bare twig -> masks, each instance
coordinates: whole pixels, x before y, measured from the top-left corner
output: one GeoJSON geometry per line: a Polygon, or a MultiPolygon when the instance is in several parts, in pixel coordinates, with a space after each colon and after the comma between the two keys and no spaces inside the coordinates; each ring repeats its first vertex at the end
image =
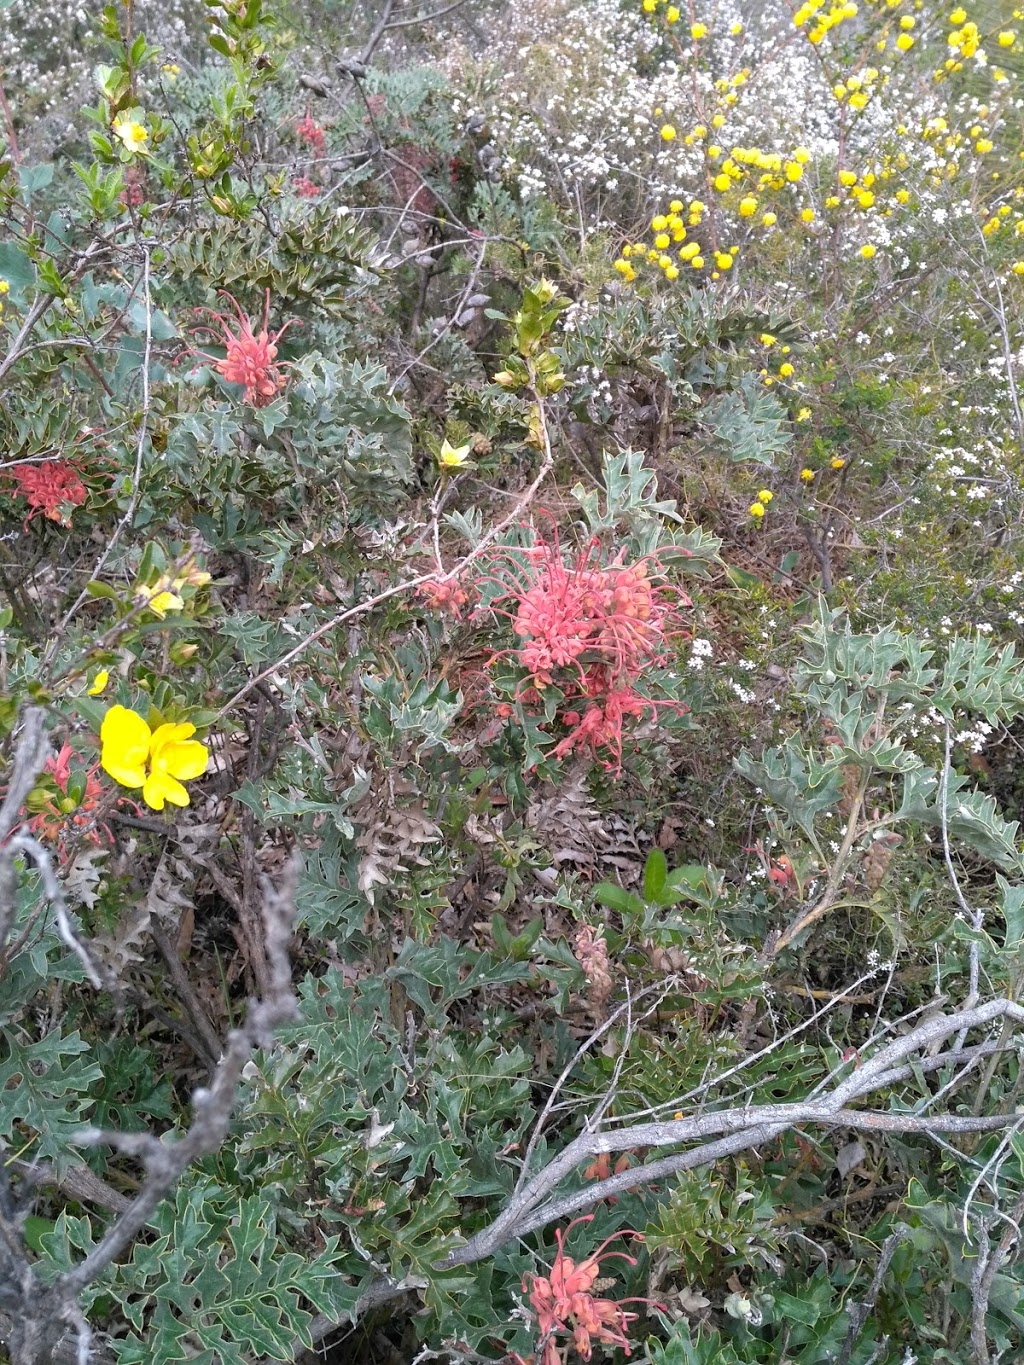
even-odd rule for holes
{"type": "Polygon", "coordinates": [[[882,1048],[826,1094],[811,1102],[748,1106],[602,1132],[588,1127],[513,1195],[507,1207],[492,1224],[449,1253],[444,1266],[473,1263],[488,1256],[507,1241],[623,1191],[679,1171],[704,1165],[767,1141],[793,1126],[811,1123],[872,1131],[958,1133],[995,1131],[1015,1125],[1020,1116],[1004,1113],[987,1117],[923,1114],[851,1108],[851,1104],[911,1069],[909,1060],[957,1033],[1009,1018],[1024,1024],[1024,1007],[1004,998],[950,1014],[933,1016],[882,1048]],[[659,1148],[697,1141],[702,1145],[620,1173],[560,1197],[548,1197],[583,1161],[598,1155],[641,1147],[659,1148]]]}
{"type": "Polygon", "coordinates": [[[188,1166],[201,1157],[217,1151],[226,1135],[242,1070],[255,1048],[269,1046],[276,1030],[297,1017],[297,1005],[292,988],[288,948],[293,926],[296,865],[292,863],[280,890],[264,885],[265,947],[268,965],[268,991],[262,1000],[251,1003],[243,1024],[229,1034],[209,1088],[193,1092],[193,1121],[181,1139],[171,1142],[147,1133],[127,1133],[87,1130],[78,1140],[88,1144],[108,1144],[141,1160],[146,1174],[140,1190],[83,1260],[49,1286],[41,1285],[23,1252],[13,1244],[17,1226],[4,1208],[4,1185],[0,1185],[0,1264],[0,1277],[12,1323],[8,1342],[13,1365],[42,1365],[51,1358],[51,1347],[65,1335],[69,1324],[77,1335],[79,1358],[88,1359],[89,1330],[78,1306],[79,1293],[130,1247],[161,1202],[169,1195],[188,1166]]]}
{"type": "Polygon", "coordinates": [[[836,1361],[836,1365],[849,1365],[859,1336],[874,1306],[893,1257],[900,1244],[909,1234],[910,1229],[900,1224],[886,1239],[881,1250],[876,1268],[864,1300],[858,1303],[848,1303],[847,1308],[850,1324],[845,1342],[836,1361]]]}

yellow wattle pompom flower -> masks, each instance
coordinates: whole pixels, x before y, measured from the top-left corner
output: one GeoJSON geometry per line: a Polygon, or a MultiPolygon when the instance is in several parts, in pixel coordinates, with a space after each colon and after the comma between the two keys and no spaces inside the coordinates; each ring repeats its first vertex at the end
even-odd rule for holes
{"type": "Polygon", "coordinates": [[[674,140],[677,136],[677,132],[674,126],[670,124],[664,124],[660,130],[660,135],[661,139],[667,142],[674,140]]]}
{"type": "Polygon", "coordinates": [[[720,271],[727,271],[733,266],[733,256],[727,252],[715,251],[715,257],[716,265],[720,271]]]}
{"type": "Polygon", "coordinates": [[[704,38],[707,33],[707,28],[705,24],[701,22],[696,22],[691,27],[690,31],[691,37],[694,41],[698,41],[704,38]]]}
{"type": "Polygon", "coordinates": [[[697,254],[691,258],[690,263],[694,269],[702,269],[705,263],[704,259],[701,255],[697,254]]]}
{"type": "Polygon", "coordinates": [[[752,196],[745,196],[740,202],[738,210],[741,217],[752,217],[757,210],[758,203],[756,198],[752,196]]]}
{"type": "Polygon", "coordinates": [[[858,91],[850,97],[850,103],[852,107],[858,110],[862,110],[867,106],[869,99],[868,93],[862,91],[858,91]]]}
{"type": "Polygon", "coordinates": [[[1024,274],[1024,261],[1015,261],[1011,268],[1014,274],[1019,276],[1024,274]]]}
{"type": "Polygon", "coordinates": [[[718,192],[723,193],[727,191],[731,186],[731,180],[729,176],[723,172],[717,175],[713,182],[714,187],[718,192]]]}
{"type": "Polygon", "coordinates": [[[670,203],[669,207],[671,214],[678,214],[684,212],[684,205],[682,201],[674,198],[670,203]]]}
{"type": "Polygon", "coordinates": [[[651,219],[651,228],[656,232],[664,231],[668,226],[668,218],[663,215],[658,215],[651,219]]]}
{"type": "Polygon", "coordinates": [[[900,21],[900,27],[904,30],[908,31],[914,28],[917,20],[911,16],[903,16],[900,21]]]}
{"type": "Polygon", "coordinates": [[[205,745],[192,739],[196,727],[189,723],[163,723],[154,732],[139,713],[116,704],[107,711],[101,727],[101,768],[119,784],[131,789],[142,788],[143,799],[153,810],[162,811],[167,802],[183,807],[190,803],[189,793],[181,783],[200,777],[206,771],[209,761],[209,751],[205,745]]]}
{"type": "Polygon", "coordinates": [[[654,239],[654,246],[660,251],[664,251],[669,247],[671,239],[667,233],[659,233],[654,239]]]}
{"type": "Polygon", "coordinates": [[[767,347],[774,345],[777,339],[775,336],[767,332],[762,332],[759,336],[758,340],[767,347]]]}
{"type": "Polygon", "coordinates": [[[800,216],[801,220],[806,223],[810,223],[814,221],[815,217],[815,212],[813,208],[807,207],[801,210],[800,216]]]}
{"type": "Polygon", "coordinates": [[[766,212],[762,217],[761,222],[766,227],[774,226],[777,222],[777,215],[773,212],[766,212]]]}
{"type": "Polygon", "coordinates": [[[805,406],[800,409],[797,414],[796,420],[800,422],[808,420],[812,417],[812,412],[810,408],[805,406]]]}
{"type": "Polygon", "coordinates": [[[980,155],[987,154],[993,150],[993,145],[992,141],[986,138],[979,138],[975,145],[975,151],[980,155]]]}
{"type": "Polygon", "coordinates": [[[788,378],[793,375],[795,371],[794,367],[790,362],[785,362],[779,368],[779,375],[784,378],[788,378]]]}
{"type": "Polygon", "coordinates": [[[669,6],[666,11],[666,23],[673,24],[679,21],[680,15],[679,9],[675,6],[669,6]]]}
{"type": "Polygon", "coordinates": [[[953,25],[958,26],[964,24],[967,18],[967,12],[961,7],[957,7],[949,16],[949,22],[953,25]]]}
{"type": "Polygon", "coordinates": [[[830,461],[832,469],[837,470],[844,468],[847,462],[843,457],[835,457],[830,461]]]}
{"type": "Polygon", "coordinates": [[[750,516],[756,519],[760,519],[764,517],[765,513],[765,506],[759,501],[751,504],[748,510],[750,516]]]}
{"type": "Polygon", "coordinates": [[[805,467],[800,472],[800,478],[803,482],[808,483],[812,482],[815,477],[815,471],[805,467]]]}
{"type": "Polygon", "coordinates": [[[914,46],[915,40],[909,33],[901,33],[896,40],[896,45],[899,50],[904,52],[908,51],[914,46]]]}
{"type": "Polygon", "coordinates": [[[1013,46],[1016,36],[1015,31],[1000,31],[997,39],[999,46],[1006,48],[1013,46]]]}
{"type": "Polygon", "coordinates": [[[679,268],[674,264],[670,264],[664,271],[666,279],[673,280],[679,276],[679,268]]]}
{"type": "Polygon", "coordinates": [[[876,247],[872,244],[868,243],[860,247],[860,254],[864,259],[869,260],[875,256],[876,252],[876,247]]]}
{"type": "Polygon", "coordinates": [[[757,497],[758,501],[763,504],[766,505],[772,501],[774,495],[769,489],[763,489],[758,492],[757,497]]]}

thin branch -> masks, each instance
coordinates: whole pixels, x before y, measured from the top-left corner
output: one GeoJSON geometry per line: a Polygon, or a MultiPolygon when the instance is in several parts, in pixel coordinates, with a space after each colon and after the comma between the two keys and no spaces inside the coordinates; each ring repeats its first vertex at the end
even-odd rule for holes
{"type": "Polygon", "coordinates": [[[933,1016],[882,1048],[826,1094],[811,1102],[741,1107],[601,1132],[589,1126],[512,1196],[506,1209],[487,1227],[450,1253],[441,1266],[469,1264],[489,1256],[508,1241],[615,1194],[673,1173],[707,1164],[750,1147],[758,1146],[794,1126],[811,1123],[875,1131],[959,1134],[994,1131],[1016,1125],[1020,1120],[1016,1113],[987,1116],[935,1115],[849,1108],[851,1104],[890,1079],[895,1067],[958,1033],[1006,1018],[1024,1025],[1024,1007],[1005,998],[946,1015],[933,1016]],[[584,1161],[604,1153],[620,1152],[638,1147],[658,1148],[696,1141],[702,1145],[623,1172],[558,1198],[547,1197],[584,1161]]]}

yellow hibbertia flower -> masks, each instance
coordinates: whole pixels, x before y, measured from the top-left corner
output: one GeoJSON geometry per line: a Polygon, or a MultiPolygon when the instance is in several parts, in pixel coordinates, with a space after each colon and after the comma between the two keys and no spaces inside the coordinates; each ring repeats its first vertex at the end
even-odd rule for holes
{"type": "Polygon", "coordinates": [[[471,444],[467,444],[457,447],[453,447],[446,438],[441,446],[438,458],[440,465],[448,467],[458,467],[465,463],[471,452],[471,444]]]}
{"type": "Polygon", "coordinates": [[[153,730],[137,712],[116,704],[107,711],[101,727],[101,767],[120,785],[130,788],[141,788],[144,801],[154,810],[163,811],[166,802],[182,807],[189,805],[189,795],[182,783],[200,777],[207,769],[210,753],[205,745],[192,739],[197,727],[189,723],[163,724],[153,730]]]}
{"type": "Polygon", "coordinates": [[[121,114],[114,120],[113,129],[115,134],[121,141],[129,153],[133,153],[144,150],[149,135],[147,129],[129,114],[121,114]]]}

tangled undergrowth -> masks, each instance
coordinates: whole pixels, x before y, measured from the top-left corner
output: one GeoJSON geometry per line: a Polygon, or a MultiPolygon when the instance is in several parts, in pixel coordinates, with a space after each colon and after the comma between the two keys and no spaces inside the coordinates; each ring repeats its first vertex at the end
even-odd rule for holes
{"type": "Polygon", "coordinates": [[[527,0],[514,6],[381,4],[371,16],[317,0],[208,0],[201,13],[120,0],[94,15],[13,0],[0,46],[0,541],[0,1350],[12,1361],[262,1363],[272,1361],[565,1363],[630,1355],[658,1365],[994,1365],[1024,1350],[1020,1117],[1024,852],[1016,819],[1021,716],[1024,218],[1023,11],[907,0],[689,8],[661,0],[527,0]]]}

